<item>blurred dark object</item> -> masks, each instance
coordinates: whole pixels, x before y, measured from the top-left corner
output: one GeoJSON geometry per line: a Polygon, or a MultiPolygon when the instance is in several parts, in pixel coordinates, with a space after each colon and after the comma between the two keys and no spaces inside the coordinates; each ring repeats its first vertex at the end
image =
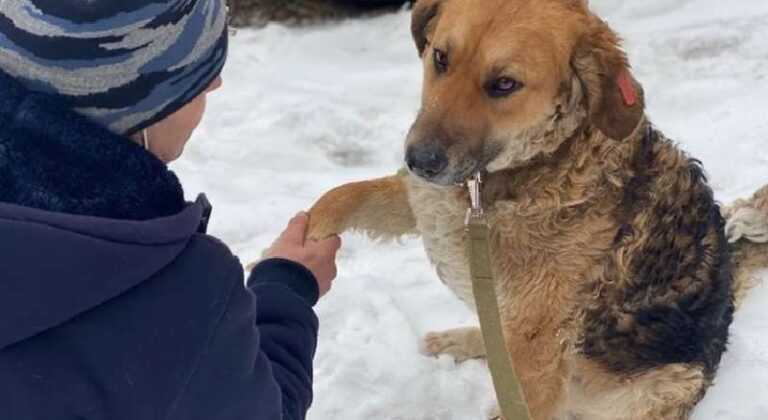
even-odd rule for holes
{"type": "Polygon", "coordinates": [[[303,25],[354,17],[374,15],[380,13],[397,10],[406,5],[410,5],[416,0],[229,0],[232,18],[231,23],[234,27],[263,26],[271,22],[278,22],[289,25],[303,25]]]}

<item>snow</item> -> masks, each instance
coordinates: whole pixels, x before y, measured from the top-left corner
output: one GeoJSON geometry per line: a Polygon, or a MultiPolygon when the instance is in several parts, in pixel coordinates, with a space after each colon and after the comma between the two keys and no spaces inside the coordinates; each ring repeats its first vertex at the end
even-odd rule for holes
{"type": "MultiPolygon", "coordinates": [[[[324,191],[341,183],[391,174],[401,166],[403,140],[419,106],[421,70],[409,33],[409,17],[406,12],[308,29],[269,26],[258,31],[241,30],[233,40],[223,90],[211,96],[208,115],[182,159],[173,166],[184,182],[190,198],[204,190],[216,206],[210,232],[226,241],[246,263],[256,259],[296,211],[308,208],[324,191]]],[[[419,353],[419,339],[428,332],[476,323],[472,314],[438,281],[417,239],[387,244],[373,243],[361,236],[347,235],[339,261],[340,273],[332,293],[317,306],[321,327],[315,377],[316,399],[308,417],[313,420],[348,419],[445,420],[482,419],[494,401],[488,373],[480,360],[457,365],[447,357],[429,358],[419,353]]],[[[641,2],[617,0],[592,0],[593,7],[623,35],[637,77],[645,86],[650,116],[663,131],[704,162],[719,200],[726,202],[749,194],[768,180],[768,2],[753,0],[648,0],[641,2]]],[[[725,355],[717,381],[695,413],[694,420],[763,420],[768,414],[768,285],[754,290],[733,324],[730,351],[725,355]]]]}

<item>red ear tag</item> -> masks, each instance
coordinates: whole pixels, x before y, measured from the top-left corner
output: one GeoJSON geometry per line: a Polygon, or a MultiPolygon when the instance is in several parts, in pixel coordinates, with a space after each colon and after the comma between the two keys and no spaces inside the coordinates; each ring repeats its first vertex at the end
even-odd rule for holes
{"type": "Polygon", "coordinates": [[[630,107],[634,106],[637,102],[637,93],[628,71],[623,71],[618,77],[617,82],[623,98],[626,105],[630,107]]]}

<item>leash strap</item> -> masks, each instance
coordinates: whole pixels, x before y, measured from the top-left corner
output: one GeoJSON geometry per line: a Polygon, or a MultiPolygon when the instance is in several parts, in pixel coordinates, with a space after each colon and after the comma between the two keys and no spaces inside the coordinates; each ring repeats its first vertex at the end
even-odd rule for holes
{"type": "Polygon", "coordinates": [[[506,420],[530,420],[531,417],[521,384],[515,371],[513,362],[506,348],[490,257],[490,233],[486,217],[480,205],[479,189],[480,179],[478,174],[469,184],[472,207],[467,214],[467,245],[474,296],[487,356],[487,360],[492,377],[497,398],[502,414],[506,420]]]}

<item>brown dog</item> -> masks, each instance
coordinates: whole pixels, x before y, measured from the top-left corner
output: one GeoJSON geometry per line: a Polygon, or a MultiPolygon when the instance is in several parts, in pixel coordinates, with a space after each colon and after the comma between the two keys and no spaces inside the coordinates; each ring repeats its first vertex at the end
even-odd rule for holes
{"type": "MultiPolygon", "coordinates": [[[[310,238],[320,238],[354,228],[380,238],[419,233],[441,280],[474,309],[465,250],[464,216],[469,202],[461,183],[478,170],[485,173],[484,202],[492,229],[492,256],[508,349],[518,369],[534,419],[645,420],[685,419],[710,385],[725,348],[734,307],[734,272],[737,285],[746,284],[752,270],[768,263],[768,251],[743,241],[738,245],[735,272],[730,265],[731,249],[724,233],[724,221],[698,162],[688,157],[647,122],[642,89],[632,75],[616,34],[587,8],[585,0],[420,0],[414,8],[412,30],[424,67],[423,105],[406,142],[407,173],[343,186],[324,195],[311,211],[310,238]]],[[[485,355],[479,329],[468,328],[427,335],[425,345],[432,354],[447,353],[461,360],[485,355]]],[[[768,205],[756,197],[727,211],[735,216],[729,228],[733,238],[760,239],[760,229],[768,226],[768,205]]]]}

